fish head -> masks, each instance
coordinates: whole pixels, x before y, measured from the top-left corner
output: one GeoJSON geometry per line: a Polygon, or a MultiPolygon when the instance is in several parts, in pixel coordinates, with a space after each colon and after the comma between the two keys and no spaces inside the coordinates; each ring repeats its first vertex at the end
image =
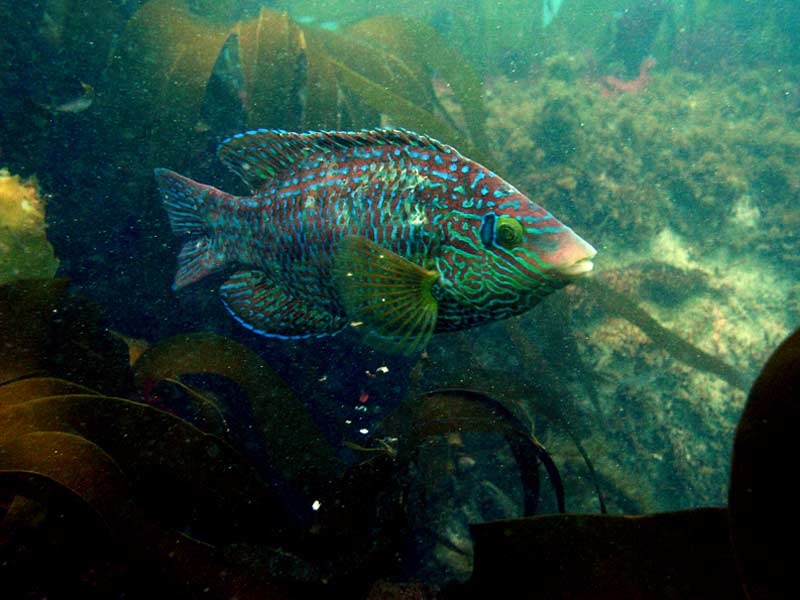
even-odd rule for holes
{"type": "Polygon", "coordinates": [[[466,217],[464,211],[454,211],[450,217],[452,221],[464,220],[449,224],[448,229],[458,234],[449,238],[454,258],[448,261],[451,270],[443,280],[451,283],[454,295],[462,306],[469,305],[474,312],[483,312],[482,320],[492,320],[518,314],[532,307],[547,295],[591,271],[596,249],[546,210],[508,185],[507,190],[497,202],[482,203],[483,211],[474,211],[466,217]]]}

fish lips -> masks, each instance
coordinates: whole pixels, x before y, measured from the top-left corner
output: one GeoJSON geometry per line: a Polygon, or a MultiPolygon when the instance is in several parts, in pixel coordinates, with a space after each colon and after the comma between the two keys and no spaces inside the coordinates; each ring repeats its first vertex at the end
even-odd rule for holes
{"type": "Polygon", "coordinates": [[[592,271],[594,266],[592,259],[597,255],[597,251],[594,247],[569,229],[564,239],[562,239],[557,254],[553,261],[554,265],[551,272],[568,282],[581,277],[592,271]]]}

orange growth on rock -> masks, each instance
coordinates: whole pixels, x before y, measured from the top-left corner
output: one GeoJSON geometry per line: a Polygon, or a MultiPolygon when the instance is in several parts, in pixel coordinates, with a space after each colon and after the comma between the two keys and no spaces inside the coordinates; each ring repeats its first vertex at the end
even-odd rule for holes
{"type": "Polygon", "coordinates": [[[624,93],[637,93],[645,89],[649,82],[650,78],[649,72],[656,64],[656,58],[649,57],[644,59],[640,65],[639,74],[634,80],[622,80],[613,76],[607,76],[602,78],[600,82],[601,86],[601,92],[605,97],[609,97],[624,93]]]}

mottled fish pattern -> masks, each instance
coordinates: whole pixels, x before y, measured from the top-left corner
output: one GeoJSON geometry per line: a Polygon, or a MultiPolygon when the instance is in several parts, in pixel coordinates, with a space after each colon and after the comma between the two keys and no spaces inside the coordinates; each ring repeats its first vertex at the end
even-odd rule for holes
{"type": "Polygon", "coordinates": [[[218,156],[253,190],[250,196],[237,197],[163,169],[155,170],[160,192],[174,233],[188,238],[180,253],[175,290],[227,266],[237,269],[221,287],[221,296],[230,313],[246,327],[263,335],[292,338],[333,334],[354,322],[361,322],[374,334],[407,352],[422,348],[433,332],[452,331],[519,314],[571,280],[591,270],[595,250],[568,227],[494,173],[437,140],[402,129],[377,129],[368,131],[299,133],[276,130],[257,130],[236,135],[221,143],[218,156]]]}

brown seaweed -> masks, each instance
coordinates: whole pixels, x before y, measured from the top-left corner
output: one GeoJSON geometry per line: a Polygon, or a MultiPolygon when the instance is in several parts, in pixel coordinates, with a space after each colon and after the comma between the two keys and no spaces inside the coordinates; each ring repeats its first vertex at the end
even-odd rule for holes
{"type": "Polygon", "coordinates": [[[712,373],[737,388],[747,391],[749,383],[740,372],[720,359],[696,347],[661,325],[651,316],[626,296],[619,293],[591,278],[587,278],[578,283],[589,291],[594,299],[599,302],[608,313],[622,317],[637,326],[654,342],[676,359],[700,371],[712,373]]]}
{"type": "Polygon", "coordinates": [[[483,127],[484,109],[480,81],[472,69],[444,43],[432,27],[396,17],[372,18],[339,34],[298,24],[283,13],[263,8],[255,18],[230,23],[226,18],[203,16],[191,10],[184,0],[152,0],[145,2],[127,24],[108,68],[108,83],[97,91],[98,116],[109,137],[108,144],[124,153],[132,152],[152,167],[161,164],[178,166],[186,159],[188,149],[202,140],[203,103],[225,44],[233,38],[236,51],[225,56],[236,56],[245,80],[242,88],[233,90],[243,104],[249,127],[332,129],[340,128],[340,98],[352,94],[371,108],[362,115],[350,113],[348,127],[376,126],[375,118],[384,113],[398,124],[437,136],[478,158],[488,158],[488,146],[483,127]],[[449,80],[465,114],[466,135],[439,106],[431,84],[432,70],[449,80]],[[415,44],[437,50],[424,58],[415,44]],[[391,25],[398,35],[391,36],[381,30],[391,25]],[[306,100],[298,107],[300,96],[306,100]]]}
{"type": "MultiPolygon", "coordinates": [[[[533,436],[530,420],[515,404],[503,404],[483,394],[462,390],[439,390],[409,400],[383,422],[377,434],[384,443],[366,461],[344,471],[334,462],[317,517],[295,513],[297,507],[274,482],[265,481],[229,443],[153,406],[104,394],[54,376],[65,357],[42,358],[40,351],[31,353],[34,368],[0,385],[0,498],[6,506],[0,514],[0,550],[28,545],[38,557],[47,556],[48,543],[72,550],[60,569],[37,579],[35,558],[14,557],[20,575],[11,583],[27,590],[26,581],[45,581],[47,589],[83,589],[77,575],[88,565],[105,573],[100,590],[115,590],[130,584],[117,570],[130,573],[146,591],[162,586],[188,586],[182,593],[212,597],[294,597],[331,591],[355,597],[365,594],[369,581],[392,576],[408,530],[407,475],[421,445],[434,436],[452,436],[467,431],[500,433],[512,449],[520,469],[528,514],[537,509],[539,461],[546,467],[557,490],[561,487],[553,462],[533,436]],[[313,583],[324,579],[330,582],[324,589],[313,583]]],[[[643,597],[644,592],[675,597],[740,597],[724,509],[703,509],[647,516],[559,515],[497,522],[474,527],[476,565],[473,580],[457,592],[481,594],[535,581],[536,592],[547,597],[551,589],[579,598],[606,591],[610,596],[643,597]]],[[[755,529],[773,537],[780,526],[758,513],[741,511],[761,488],[773,499],[781,475],[765,467],[794,452],[774,440],[791,440],[797,384],[797,332],[774,356],[757,381],[739,431],[731,490],[734,539],[740,560],[753,565],[745,535],[755,529]],[[773,477],[757,481],[741,479],[737,464],[773,477]],[[766,455],[755,444],[767,435],[766,455]]],[[[135,364],[136,383],[175,380],[191,373],[217,373],[235,381],[261,410],[302,411],[298,437],[308,436],[313,455],[316,431],[301,424],[308,417],[281,381],[255,354],[231,341],[204,333],[173,338],[153,345],[135,364]]],[[[30,307],[24,335],[34,348],[40,348],[62,311],[41,310],[67,294],[63,282],[0,286],[0,293],[30,307]]],[[[302,443],[288,444],[281,459],[307,461],[311,480],[318,477],[302,443]]],[[[93,355],[81,346],[59,344],[51,350],[93,355]]],[[[9,332],[19,311],[0,311],[9,332]]],[[[305,474],[283,465],[301,488],[305,474]]],[[[103,374],[117,376],[119,365],[93,377],[104,388],[103,374]]],[[[127,367],[127,353],[123,351],[114,360],[127,367]]],[[[7,360],[19,363],[19,352],[11,352],[7,360]]],[[[263,435],[283,435],[267,426],[263,435]]],[[[86,323],[76,329],[100,331],[86,323]]],[[[92,311],[79,313],[91,322],[92,311]]],[[[323,443],[320,460],[328,460],[323,443]]]]}
{"type": "Polygon", "coordinates": [[[131,384],[126,362],[127,350],[122,342],[111,335],[99,325],[99,310],[90,301],[70,296],[66,279],[51,280],[20,280],[0,285],[0,338],[3,344],[3,359],[0,363],[0,383],[37,375],[48,375],[65,378],[77,384],[114,394],[124,393],[131,384]]]}
{"type": "Polygon", "coordinates": [[[475,543],[475,566],[472,581],[452,597],[482,597],[489,594],[502,595],[521,589],[530,589],[537,597],[558,598],[744,598],[739,585],[728,535],[727,511],[722,508],[703,508],[692,510],[636,516],[612,515],[550,515],[473,525],[472,532],[475,543]]]}
{"type": "Polygon", "coordinates": [[[559,511],[564,512],[564,490],[558,470],[546,450],[535,438],[530,424],[526,425],[523,417],[518,416],[506,405],[482,393],[463,389],[436,390],[409,400],[383,421],[380,427],[380,434],[400,439],[399,456],[401,460],[411,461],[423,441],[430,436],[466,432],[491,432],[501,434],[509,445],[518,464],[523,488],[524,502],[524,515],[535,515],[539,500],[540,486],[538,468],[540,463],[544,466],[555,492],[559,511]]]}
{"type": "Polygon", "coordinates": [[[795,574],[797,554],[794,549],[798,533],[798,522],[794,512],[781,510],[782,500],[788,492],[787,477],[795,467],[798,453],[796,439],[800,415],[800,328],[777,348],[761,371],[753,385],[736,431],[729,492],[731,533],[740,573],[749,597],[753,600],[780,597],[790,597],[796,588],[795,574]]]}
{"type": "Polygon", "coordinates": [[[252,407],[261,438],[265,444],[269,463],[291,483],[297,486],[326,481],[343,468],[308,413],[290,389],[264,361],[250,349],[231,340],[212,334],[197,333],[181,335],[164,340],[148,349],[134,365],[135,376],[138,387],[152,386],[163,380],[174,379],[189,373],[217,374],[232,380],[240,386],[252,407]]]}

